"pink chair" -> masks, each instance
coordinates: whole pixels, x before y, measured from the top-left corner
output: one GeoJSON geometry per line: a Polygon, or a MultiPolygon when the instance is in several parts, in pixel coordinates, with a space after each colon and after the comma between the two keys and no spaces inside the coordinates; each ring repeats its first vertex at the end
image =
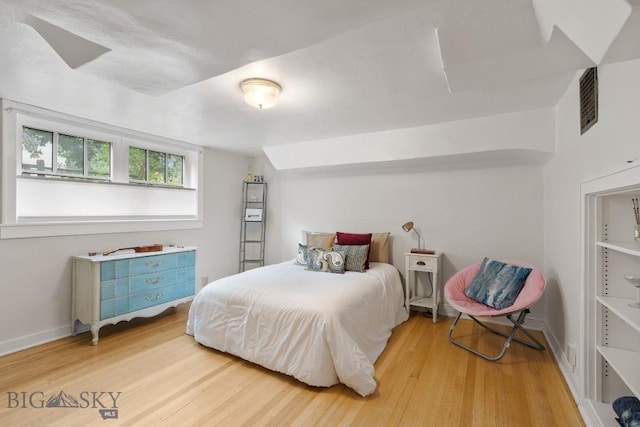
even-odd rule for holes
{"type": "Polygon", "coordinates": [[[531,306],[541,297],[545,288],[545,280],[541,272],[533,266],[515,261],[504,261],[509,264],[533,268],[524,284],[513,305],[499,310],[471,299],[465,295],[464,291],[479,270],[481,262],[474,264],[458,272],[447,281],[444,288],[445,297],[451,306],[460,312],[449,329],[449,339],[452,343],[488,360],[496,361],[502,358],[509,347],[512,340],[516,341],[538,350],[545,350],[544,346],[526,330],[522,326],[531,306]],[[453,338],[453,332],[459,320],[464,313],[482,327],[496,334],[503,336],[506,340],[499,354],[495,356],[490,356],[468,346],[453,338]],[[478,318],[488,318],[504,316],[514,325],[508,334],[490,327],[485,322],[481,322],[478,318]],[[514,336],[518,330],[524,333],[532,342],[514,336]],[[517,319],[512,318],[517,314],[517,319]]]}

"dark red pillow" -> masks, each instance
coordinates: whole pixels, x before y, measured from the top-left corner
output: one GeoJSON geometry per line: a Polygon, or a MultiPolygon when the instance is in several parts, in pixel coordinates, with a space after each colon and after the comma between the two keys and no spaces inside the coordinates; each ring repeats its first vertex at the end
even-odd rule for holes
{"type": "Polygon", "coordinates": [[[365,262],[365,269],[369,269],[369,255],[372,236],[372,233],[362,234],[350,233],[336,232],[337,240],[337,244],[342,245],[369,245],[369,249],[367,252],[367,258],[365,262]]]}

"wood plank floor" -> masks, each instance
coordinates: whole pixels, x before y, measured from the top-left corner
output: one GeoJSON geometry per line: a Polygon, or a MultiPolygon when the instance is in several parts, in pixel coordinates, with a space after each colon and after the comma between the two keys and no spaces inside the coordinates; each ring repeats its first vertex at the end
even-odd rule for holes
{"type": "MultiPolygon", "coordinates": [[[[98,346],[93,346],[88,332],[0,358],[0,425],[5,426],[134,426],[240,426],[342,426],[584,426],[574,402],[550,351],[534,351],[515,342],[500,363],[488,362],[447,342],[447,331],[452,319],[445,318],[434,325],[430,318],[417,314],[395,329],[386,349],[376,364],[377,392],[364,399],[342,384],[327,388],[309,387],[288,376],[272,372],[235,357],[201,346],[184,333],[188,307],[184,305],[152,319],[140,319],[103,328],[98,346]],[[43,408],[50,396],[61,392],[76,398],[81,408],[43,408]],[[108,410],[116,406],[118,419],[103,419],[99,409],[108,410]]],[[[461,321],[459,335],[486,350],[500,347],[493,334],[481,333],[481,341],[469,335],[480,328],[470,321],[461,321]]]]}

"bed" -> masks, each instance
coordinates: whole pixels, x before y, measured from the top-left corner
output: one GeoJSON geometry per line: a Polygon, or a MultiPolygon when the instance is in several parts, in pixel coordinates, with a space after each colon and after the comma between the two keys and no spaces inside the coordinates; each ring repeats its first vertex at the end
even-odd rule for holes
{"type": "Polygon", "coordinates": [[[190,308],[186,331],[203,345],[232,354],[275,371],[290,375],[309,385],[328,387],[342,382],[364,397],[374,392],[376,388],[374,364],[384,349],[394,327],[405,321],[408,317],[398,270],[390,264],[372,261],[365,273],[348,271],[343,274],[309,271],[292,260],[236,274],[210,283],[197,294],[190,308]]]}

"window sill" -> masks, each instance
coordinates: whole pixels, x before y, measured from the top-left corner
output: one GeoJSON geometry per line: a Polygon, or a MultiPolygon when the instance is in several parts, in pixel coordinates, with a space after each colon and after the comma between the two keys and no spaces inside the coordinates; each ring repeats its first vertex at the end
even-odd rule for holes
{"type": "Polygon", "coordinates": [[[119,233],[175,230],[198,229],[203,228],[203,221],[198,219],[145,219],[143,220],[119,220],[62,222],[36,222],[20,224],[6,224],[0,225],[0,239],[28,238],[79,235],[96,234],[119,233]]]}

